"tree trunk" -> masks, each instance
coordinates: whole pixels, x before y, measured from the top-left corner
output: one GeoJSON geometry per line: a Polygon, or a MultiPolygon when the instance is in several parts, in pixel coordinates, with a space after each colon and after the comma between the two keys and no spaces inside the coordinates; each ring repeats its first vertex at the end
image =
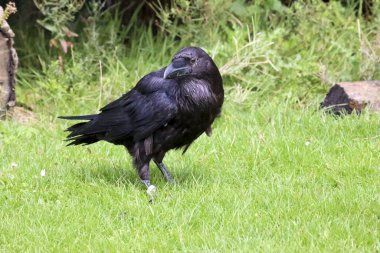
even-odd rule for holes
{"type": "MultiPolygon", "coordinates": [[[[16,98],[15,94],[16,74],[17,67],[18,63],[18,58],[15,50],[13,47],[13,40],[14,34],[5,20],[0,25],[0,119],[5,118],[15,105],[16,98]]],[[[0,5],[0,17],[4,16],[3,15],[3,10],[0,5]]]]}
{"type": "Polygon", "coordinates": [[[357,82],[344,82],[335,84],[330,90],[321,104],[321,107],[326,108],[336,114],[340,114],[344,112],[350,114],[354,110],[360,113],[364,108],[368,106],[371,110],[375,111],[380,112],[380,81],[359,81],[357,82]]]}

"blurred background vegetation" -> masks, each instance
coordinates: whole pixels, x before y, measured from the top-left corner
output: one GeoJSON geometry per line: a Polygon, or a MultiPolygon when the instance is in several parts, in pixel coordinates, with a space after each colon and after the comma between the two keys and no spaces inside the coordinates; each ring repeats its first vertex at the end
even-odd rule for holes
{"type": "MultiPolygon", "coordinates": [[[[0,122],[0,252],[279,252],[380,252],[379,233],[379,196],[380,182],[379,115],[368,113],[336,118],[319,111],[319,104],[334,82],[376,79],[380,80],[380,0],[193,0],[138,0],[14,0],[19,10],[7,20],[15,33],[15,45],[20,59],[17,88],[17,102],[33,110],[38,117],[35,124],[23,124],[9,120],[0,122]],[[223,75],[226,97],[221,118],[213,125],[213,138],[200,137],[183,157],[180,152],[172,152],[164,158],[178,184],[167,185],[156,168],[151,169],[152,180],[159,187],[157,201],[151,205],[124,149],[103,142],[86,147],[66,148],[64,129],[74,122],[56,119],[60,115],[82,115],[95,113],[97,109],[126,92],[144,75],[167,65],[175,52],[186,46],[202,46],[215,60],[223,75]]],[[[4,7],[8,0],[0,2],[4,7]]]]}
{"type": "MultiPolygon", "coordinates": [[[[360,0],[325,1],[319,0],[296,1],[288,0],[216,0],[202,1],[174,0],[150,1],[84,0],[41,0],[27,1],[17,0],[16,4],[19,11],[7,20],[16,34],[15,45],[20,58],[17,93],[19,103],[27,105],[36,112],[55,117],[59,114],[92,113],[94,107],[100,107],[135,85],[142,76],[167,64],[174,53],[181,48],[189,45],[202,47],[214,58],[224,77],[228,100],[243,105],[250,98],[249,103],[264,104],[268,98],[281,101],[291,99],[297,107],[319,102],[329,87],[335,82],[368,79],[380,79],[380,1],[360,0]]],[[[9,1],[1,1],[2,7],[9,1]]]]}

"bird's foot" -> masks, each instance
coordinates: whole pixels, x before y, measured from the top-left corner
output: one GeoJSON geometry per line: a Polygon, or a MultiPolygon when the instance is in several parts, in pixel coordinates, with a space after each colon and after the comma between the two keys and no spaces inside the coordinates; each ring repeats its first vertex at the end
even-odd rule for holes
{"type": "Polygon", "coordinates": [[[168,184],[173,185],[175,184],[175,182],[174,178],[167,178],[166,180],[168,184]]]}
{"type": "Polygon", "coordinates": [[[148,180],[142,180],[142,182],[147,188],[147,193],[150,199],[149,202],[152,203],[154,199],[154,198],[156,195],[157,189],[154,185],[150,184],[150,181],[148,180]]]}
{"type": "Polygon", "coordinates": [[[147,189],[147,193],[149,197],[149,203],[153,203],[154,199],[155,199],[157,190],[155,186],[154,185],[150,185],[147,189]]]}
{"type": "Polygon", "coordinates": [[[150,196],[154,196],[155,195],[157,190],[155,186],[154,185],[150,185],[147,189],[147,194],[150,196]]]}

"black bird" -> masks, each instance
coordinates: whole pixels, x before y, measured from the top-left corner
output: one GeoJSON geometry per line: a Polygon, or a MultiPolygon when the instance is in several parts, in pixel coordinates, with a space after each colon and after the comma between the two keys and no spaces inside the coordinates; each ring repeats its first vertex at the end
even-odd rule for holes
{"type": "Polygon", "coordinates": [[[211,126],[216,118],[220,113],[224,98],[223,81],[217,66],[209,55],[201,49],[196,47],[187,47],[176,53],[168,66],[144,76],[132,90],[102,108],[99,114],[80,116],[67,116],[59,118],[74,120],[88,120],[74,125],[67,129],[70,133],[67,138],[69,145],[87,145],[103,140],[118,145],[124,145],[132,157],[139,176],[147,188],[155,186],[150,186],[149,163],[153,159],[167,181],[172,181],[172,177],[162,162],[167,150],[183,148],[183,154],[194,140],[198,138],[202,133],[211,134],[211,126]]]}

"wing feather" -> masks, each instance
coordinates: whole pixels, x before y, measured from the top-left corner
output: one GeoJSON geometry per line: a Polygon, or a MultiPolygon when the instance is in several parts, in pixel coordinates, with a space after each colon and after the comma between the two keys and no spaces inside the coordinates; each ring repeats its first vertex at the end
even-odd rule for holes
{"type": "MultiPolygon", "coordinates": [[[[71,133],[68,137],[76,144],[81,142],[81,140],[87,140],[85,136],[91,136],[91,138],[97,138],[111,142],[121,142],[125,139],[133,139],[133,141],[139,141],[149,137],[158,129],[173,119],[177,112],[177,106],[174,97],[171,93],[172,88],[176,85],[172,80],[167,80],[162,78],[163,70],[149,74],[139,81],[135,88],[118,99],[110,103],[101,109],[101,113],[91,117],[88,122],[79,123],[68,129],[71,133]]],[[[83,119],[79,116],[78,119],[83,119]]]]}

